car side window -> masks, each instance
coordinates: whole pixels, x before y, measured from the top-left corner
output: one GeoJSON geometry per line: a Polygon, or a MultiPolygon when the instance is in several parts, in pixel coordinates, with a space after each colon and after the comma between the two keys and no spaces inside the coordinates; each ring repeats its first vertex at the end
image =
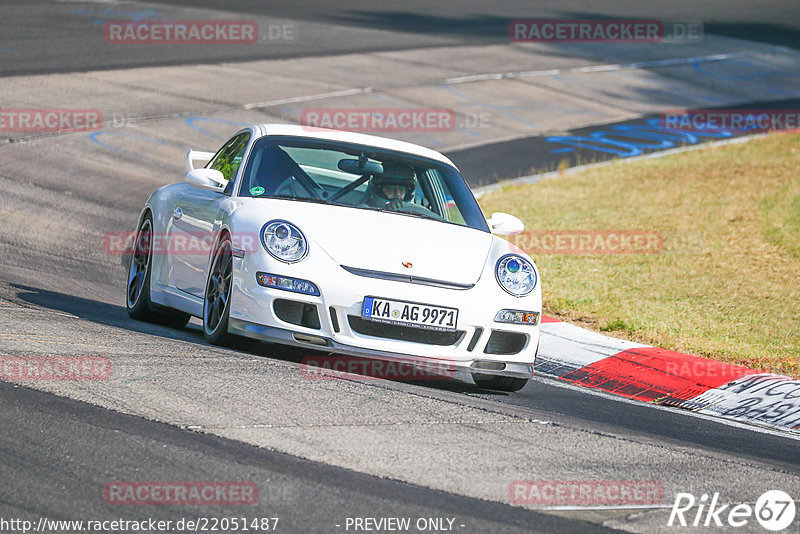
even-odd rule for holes
{"type": "Polygon", "coordinates": [[[453,196],[442,176],[440,172],[435,169],[430,169],[425,172],[425,176],[428,185],[431,190],[431,205],[429,209],[443,216],[446,221],[464,225],[466,224],[464,217],[458,208],[453,196]]]}
{"type": "Polygon", "coordinates": [[[229,181],[225,189],[224,193],[230,195],[233,189],[233,180],[242,161],[250,136],[249,131],[236,136],[227,142],[208,165],[208,168],[214,169],[220,171],[225,179],[229,181]]]}

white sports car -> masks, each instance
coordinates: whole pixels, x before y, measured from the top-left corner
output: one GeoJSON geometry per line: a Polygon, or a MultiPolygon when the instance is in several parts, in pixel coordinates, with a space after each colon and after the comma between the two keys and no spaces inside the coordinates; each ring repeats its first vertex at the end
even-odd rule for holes
{"type": "Polygon", "coordinates": [[[538,271],[532,259],[500,236],[522,232],[522,221],[510,215],[495,212],[487,221],[464,179],[452,163],[440,153],[413,144],[362,134],[297,126],[267,124],[242,129],[215,153],[188,151],[186,181],[162,187],[151,195],[140,215],[129,266],[126,310],[134,318],[184,327],[191,315],[202,319],[205,338],[212,344],[225,344],[234,335],[353,356],[419,365],[448,364],[483,388],[519,391],[532,375],[539,342],[541,295],[538,271]],[[206,167],[194,169],[194,161],[208,161],[206,167]]]}

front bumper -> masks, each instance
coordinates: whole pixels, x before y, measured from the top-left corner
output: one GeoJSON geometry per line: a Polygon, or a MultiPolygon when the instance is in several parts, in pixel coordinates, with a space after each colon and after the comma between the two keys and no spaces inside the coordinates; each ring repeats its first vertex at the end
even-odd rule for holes
{"type": "MultiPolygon", "coordinates": [[[[305,334],[281,328],[261,325],[238,319],[229,319],[229,329],[231,333],[265,342],[296,346],[336,354],[377,359],[391,362],[416,364],[422,367],[430,368],[430,364],[442,364],[440,359],[401,354],[361,347],[350,346],[322,336],[305,334]]],[[[530,378],[533,374],[533,363],[503,362],[495,360],[476,359],[448,363],[455,372],[451,377],[465,380],[468,374],[475,373],[520,378],[530,378]]]]}
{"type": "Polygon", "coordinates": [[[517,298],[505,293],[491,276],[484,276],[471,288],[457,289],[369,277],[355,274],[340,266],[324,253],[311,254],[300,263],[289,265],[278,262],[265,252],[254,252],[235,259],[229,328],[232,333],[269,342],[298,346],[334,353],[391,361],[432,363],[451,366],[466,372],[524,378],[531,378],[539,341],[539,325],[519,325],[494,322],[494,317],[500,309],[522,309],[541,312],[541,294],[539,288],[527,297],[517,298]],[[394,335],[389,328],[361,319],[362,300],[368,295],[390,299],[451,307],[459,310],[457,333],[439,334],[408,327],[401,335],[394,335]],[[319,295],[301,294],[258,285],[257,278],[259,271],[313,282],[319,290],[319,295]],[[314,321],[287,321],[287,316],[276,311],[286,300],[313,311],[314,321]]]}

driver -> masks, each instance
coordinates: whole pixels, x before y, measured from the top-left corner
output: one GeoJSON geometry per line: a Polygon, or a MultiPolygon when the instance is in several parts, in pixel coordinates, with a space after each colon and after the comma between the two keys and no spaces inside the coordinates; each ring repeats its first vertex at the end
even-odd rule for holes
{"type": "Polygon", "coordinates": [[[401,209],[413,201],[417,184],[413,167],[405,163],[394,161],[383,162],[383,174],[372,176],[368,186],[365,202],[372,207],[395,210],[401,209]]]}

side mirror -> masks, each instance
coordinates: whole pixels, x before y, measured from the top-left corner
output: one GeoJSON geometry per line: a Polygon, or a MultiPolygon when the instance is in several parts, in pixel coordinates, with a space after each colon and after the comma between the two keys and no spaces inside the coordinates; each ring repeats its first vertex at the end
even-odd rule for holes
{"type": "Polygon", "coordinates": [[[190,148],[185,155],[185,168],[186,172],[194,171],[194,162],[197,161],[206,163],[212,159],[215,153],[211,152],[196,151],[190,148]]]}
{"type": "Polygon", "coordinates": [[[520,233],[524,230],[524,223],[518,218],[509,214],[500,212],[496,212],[491,215],[487,222],[492,232],[497,235],[516,235],[520,233]]]}
{"type": "Polygon", "coordinates": [[[220,171],[212,169],[201,168],[199,169],[194,169],[186,174],[185,181],[189,184],[200,189],[221,192],[223,191],[228,182],[220,171]]]}

